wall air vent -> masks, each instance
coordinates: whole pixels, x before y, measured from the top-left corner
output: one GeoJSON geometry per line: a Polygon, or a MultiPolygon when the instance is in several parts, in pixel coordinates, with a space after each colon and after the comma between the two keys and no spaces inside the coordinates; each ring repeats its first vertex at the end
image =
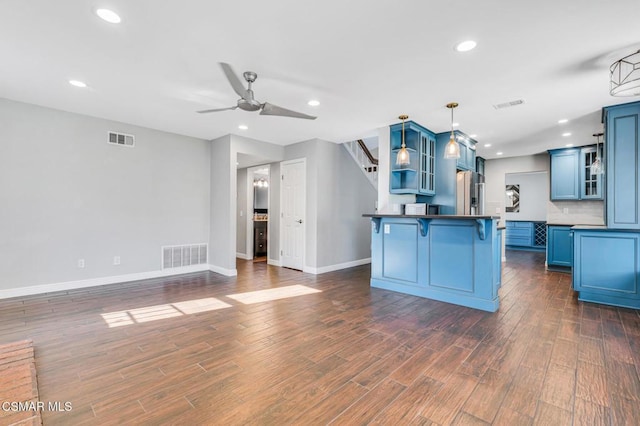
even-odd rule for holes
{"type": "Polygon", "coordinates": [[[182,267],[196,265],[207,264],[207,258],[208,244],[192,244],[189,245],[162,246],[162,269],[182,267]]]}
{"type": "Polygon", "coordinates": [[[523,104],[525,100],[521,99],[511,101],[493,105],[494,109],[502,109],[511,107],[523,104]]]}
{"type": "Polygon", "coordinates": [[[108,138],[107,143],[111,144],[129,147],[134,147],[135,141],[135,136],[133,135],[114,132],[108,131],[108,138]]]}

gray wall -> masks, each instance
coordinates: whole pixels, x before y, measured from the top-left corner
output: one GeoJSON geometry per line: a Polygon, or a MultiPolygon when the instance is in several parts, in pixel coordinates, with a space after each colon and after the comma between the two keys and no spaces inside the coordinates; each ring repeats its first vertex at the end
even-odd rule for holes
{"type": "Polygon", "coordinates": [[[2,274],[0,289],[5,289],[161,270],[161,245],[209,242],[209,169],[210,142],[111,121],[0,99],[0,270],[2,274]],[[108,131],[135,134],[137,146],[130,148],[110,145],[106,142],[108,131]],[[85,269],[77,268],[77,259],[85,259],[85,269]],[[121,265],[113,265],[113,256],[121,256],[121,265]]]}
{"type": "Polygon", "coordinates": [[[270,203],[269,210],[268,235],[268,262],[272,263],[279,264],[280,260],[280,245],[279,243],[280,231],[280,163],[279,162],[270,163],[269,190],[270,203]]]}
{"type": "Polygon", "coordinates": [[[317,212],[317,266],[322,267],[369,258],[371,257],[371,228],[370,219],[361,217],[363,213],[374,213],[377,192],[343,146],[319,140],[317,144],[317,161],[322,167],[318,167],[317,212]]]}
{"type": "Polygon", "coordinates": [[[247,211],[247,182],[248,170],[247,168],[237,169],[237,188],[236,211],[237,222],[236,227],[236,253],[247,255],[246,239],[247,227],[246,223],[247,217],[251,216],[253,212],[247,211]],[[240,214],[242,211],[242,217],[240,214]]]}
{"type": "MultiPolygon", "coordinates": [[[[509,173],[536,172],[547,172],[547,177],[549,170],[549,158],[548,154],[544,153],[535,155],[486,160],[485,165],[485,184],[486,196],[485,209],[487,214],[493,215],[500,214],[503,219],[505,218],[505,175],[509,173]]],[[[542,202],[547,203],[544,199],[542,202]]]]}
{"type": "MultiPolygon", "coordinates": [[[[515,185],[519,185],[520,199],[518,212],[505,212],[505,220],[511,220],[534,221],[546,221],[547,211],[547,202],[549,198],[549,174],[545,171],[539,172],[509,173],[505,174],[505,186],[509,184],[515,185]]],[[[506,192],[504,187],[505,197],[506,192]]]]}
{"type": "Polygon", "coordinates": [[[236,218],[236,173],[236,152],[232,153],[231,144],[232,135],[227,135],[211,141],[211,160],[210,198],[211,202],[209,263],[215,271],[227,274],[235,274],[236,268],[235,260],[236,252],[236,239],[235,235],[237,223],[236,218]]]}

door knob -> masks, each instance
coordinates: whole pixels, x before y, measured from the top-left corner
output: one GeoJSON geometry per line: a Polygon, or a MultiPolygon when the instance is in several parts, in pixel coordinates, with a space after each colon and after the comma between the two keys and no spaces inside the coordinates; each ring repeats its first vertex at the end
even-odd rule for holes
{"type": "Polygon", "coordinates": [[[300,219],[296,221],[300,224],[302,224],[303,221],[300,219]]]}

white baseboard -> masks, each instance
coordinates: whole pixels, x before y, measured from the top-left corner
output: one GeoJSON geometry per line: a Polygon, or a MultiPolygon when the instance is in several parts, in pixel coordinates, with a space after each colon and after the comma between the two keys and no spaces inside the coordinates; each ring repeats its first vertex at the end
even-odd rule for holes
{"type": "Polygon", "coordinates": [[[306,273],[317,274],[321,274],[333,271],[339,270],[371,263],[371,258],[366,258],[353,261],[337,264],[317,268],[309,267],[304,267],[302,271],[306,273]]]}
{"type": "Polygon", "coordinates": [[[227,276],[237,276],[237,269],[229,269],[210,264],[208,269],[212,272],[218,273],[227,276]]]}
{"type": "Polygon", "coordinates": [[[24,296],[91,287],[120,283],[148,279],[177,275],[189,273],[206,271],[210,270],[210,265],[195,265],[186,267],[172,268],[162,270],[105,277],[56,283],[22,287],[0,290],[0,299],[24,296]]]}
{"type": "Polygon", "coordinates": [[[253,258],[253,257],[247,254],[243,253],[236,252],[236,257],[245,260],[252,260],[253,258]]]}
{"type": "Polygon", "coordinates": [[[270,265],[281,267],[282,266],[282,262],[280,260],[268,259],[267,260],[267,264],[270,265]]]}

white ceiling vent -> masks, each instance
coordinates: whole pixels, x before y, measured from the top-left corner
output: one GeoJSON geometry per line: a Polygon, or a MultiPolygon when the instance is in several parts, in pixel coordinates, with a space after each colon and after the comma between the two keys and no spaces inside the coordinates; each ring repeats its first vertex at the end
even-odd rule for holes
{"type": "Polygon", "coordinates": [[[511,101],[493,105],[494,109],[502,109],[511,107],[523,104],[525,102],[524,99],[519,99],[511,101]]]}
{"type": "Polygon", "coordinates": [[[192,245],[162,246],[162,269],[182,267],[194,265],[207,264],[207,244],[190,244],[192,245]]]}
{"type": "Polygon", "coordinates": [[[108,131],[108,143],[111,144],[124,146],[129,147],[134,147],[135,141],[135,136],[133,135],[114,132],[108,131]]]}

